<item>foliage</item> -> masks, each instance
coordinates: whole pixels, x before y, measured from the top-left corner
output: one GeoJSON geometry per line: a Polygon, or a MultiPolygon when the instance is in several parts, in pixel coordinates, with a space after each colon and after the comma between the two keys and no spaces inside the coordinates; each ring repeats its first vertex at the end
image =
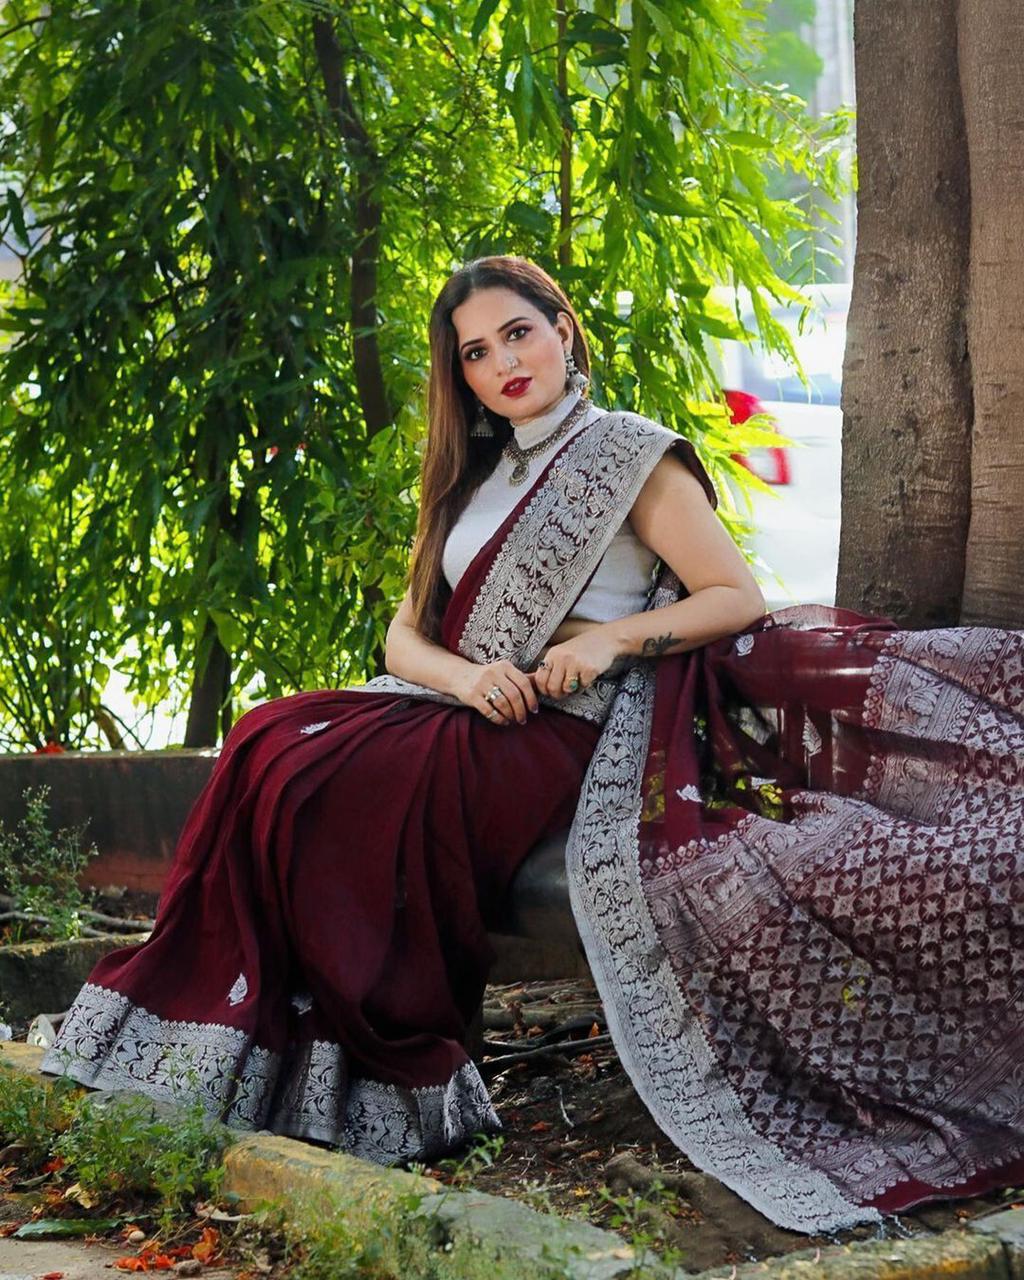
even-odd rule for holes
{"type": "MultiPolygon", "coordinates": [[[[86,1093],[69,1076],[59,1075],[42,1082],[0,1061],[0,1135],[23,1146],[22,1162],[33,1167],[47,1159],[78,1203],[101,1212],[126,1196],[147,1198],[159,1204],[161,1226],[167,1230],[177,1215],[194,1200],[214,1196],[222,1185],[225,1171],[221,1158],[231,1138],[230,1131],[209,1117],[200,1099],[193,1097],[180,1101],[171,1113],[161,1114],[160,1108],[140,1095],[94,1095],[86,1093]]],[[[198,1076],[189,1068],[181,1077],[198,1087],[198,1076]]]]}
{"type": "Polygon", "coordinates": [[[49,1154],[56,1136],[67,1127],[69,1113],[78,1087],[68,1077],[59,1077],[51,1088],[0,1060],[0,1136],[5,1143],[16,1142],[24,1148],[23,1158],[27,1164],[34,1167],[49,1154]]]}
{"type": "MultiPolygon", "coordinates": [[[[41,917],[39,923],[33,925],[33,935],[54,939],[76,938],[81,934],[81,911],[88,901],[79,884],[79,878],[89,860],[99,855],[96,846],[82,847],[81,841],[87,824],[50,833],[48,819],[48,784],[24,790],[25,813],[11,832],[0,821],[0,889],[13,900],[12,909],[41,917]]],[[[16,923],[8,932],[8,940],[19,935],[16,923]]]]}
{"type": "Polygon", "coordinates": [[[226,1173],[220,1159],[228,1141],[227,1131],[212,1122],[198,1099],[178,1105],[173,1113],[163,1118],[147,1099],[131,1095],[105,1100],[86,1095],[77,1102],[72,1122],[53,1144],[53,1152],[64,1159],[68,1175],[91,1207],[108,1204],[127,1194],[154,1195],[160,1204],[162,1226],[169,1227],[174,1217],[195,1200],[216,1195],[226,1173]]]}
{"type": "Polygon", "coordinates": [[[718,338],[755,339],[732,310],[710,300],[711,286],[724,282],[751,290],[760,339],[792,359],[790,335],[770,315],[768,298],[804,303],[777,261],[817,231],[801,201],[771,195],[771,175],[787,171],[835,195],[847,114],[811,120],[800,97],[751,73],[763,53],[765,0],[637,0],[631,10],[607,0],[561,9],[524,0],[478,0],[431,8],[389,0],[353,4],[191,0],[176,4],[8,0],[0,65],[0,164],[9,180],[0,232],[22,254],[23,280],[0,317],[10,345],[0,378],[0,562],[17,566],[0,584],[14,626],[0,627],[0,703],[12,745],[56,733],[64,745],[96,742],[106,670],[116,662],[146,703],[191,697],[193,742],[214,740],[229,696],[254,698],[357,681],[379,669],[382,637],[400,594],[414,525],[428,308],[447,272],[470,256],[520,252],[540,262],[567,287],[592,343],[596,402],[638,409],[695,439],[723,496],[723,516],[739,537],[744,526],[725,485],[752,483],[731,456],[750,444],[754,424],[733,428],[718,396],[711,354],[718,338]]]}

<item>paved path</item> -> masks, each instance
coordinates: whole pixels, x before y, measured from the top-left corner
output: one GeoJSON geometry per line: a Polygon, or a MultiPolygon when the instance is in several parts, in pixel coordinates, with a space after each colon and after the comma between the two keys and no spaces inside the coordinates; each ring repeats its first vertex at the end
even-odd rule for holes
{"type": "MultiPolygon", "coordinates": [[[[63,1280],[110,1280],[121,1275],[128,1276],[133,1273],[120,1271],[112,1267],[115,1258],[132,1253],[131,1247],[113,1245],[102,1242],[84,1244],[79,1242],[18,1240],[9,1237],[0,1239],[0,1280],[36,1280],[51,1272],[63,1272],[63,1280]]],[[[236,1271],[221,1269],[209,1270],[204,1268],[201,1280],[231,1280],[236,1271]]],[[[173,1277],[175,1272],[153,1273],[173,1277]]]]}

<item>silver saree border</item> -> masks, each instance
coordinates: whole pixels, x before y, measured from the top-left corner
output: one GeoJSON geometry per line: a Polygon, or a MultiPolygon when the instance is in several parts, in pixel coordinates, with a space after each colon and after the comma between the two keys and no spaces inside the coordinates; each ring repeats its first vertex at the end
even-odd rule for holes
{"type": "Polygon", "coordinates": [[[405,1087],[348,1075],[344,1050],[338,1043],[321,1040],[291,1044],[285,1056],[260,1047],[243,1030],[218,1023],[162,1019],[115,990],[86,982],[40,1064],[41,1072],[67,1076],[91,1088],[135,1091],[155,1100],[182,1105],[198,1097],[206,1111],[233,1129],[263,1129],[278,1135],[324,1141],[347,1153],[384,1165],[437,1158],[479,1132],[499,1133],[501,1124],[479,1072],[471,1060],[455,1070],[449,1080],[436,1086],[405,1087]]]}
{"type": "MultiPolygon", "coordinates": [[[[659,939],[641,883],[638,830],[642,805],[642,780],[652,727],[657,659],[647,659],[626,673],[616,694],[587,771],[566,847],[566,867],[572,910],[619,1057],[636,1090],[658,1125],[697,1168],[717,1178],[777,1225],[810,1234],[883,1219],[877,1210],[856,1205],[823,1173],[797,1163],[752,1127],[734,1090],[716,1061],[706,1036],[681,995],[667,954],[659,939]]],[[[668,605],[680,597],[680,579],[666,568],[649,607],[668,605]]]]}

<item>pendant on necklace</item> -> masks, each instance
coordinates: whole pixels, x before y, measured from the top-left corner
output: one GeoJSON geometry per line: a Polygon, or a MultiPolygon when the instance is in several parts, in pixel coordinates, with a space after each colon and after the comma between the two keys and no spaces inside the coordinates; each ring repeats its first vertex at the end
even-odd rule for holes
{"type": "Polygon", "coordinates": [[[520,459],[515,462],[510,477],[510,483],[515,484],[522,482],[527,477],[529,469],[528,460],[524,459],[520,459]]]}

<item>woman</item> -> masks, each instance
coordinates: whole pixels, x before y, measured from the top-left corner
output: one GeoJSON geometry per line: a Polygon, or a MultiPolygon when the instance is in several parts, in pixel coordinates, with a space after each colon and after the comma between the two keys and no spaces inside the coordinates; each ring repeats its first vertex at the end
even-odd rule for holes
{"type": "Polygon", "coordinates": [[[1019,1019],[1023,635],[978,627],[904,633],[890,621],[817,606],[771,613],[715,514],[713,489],[689,442],[639,414],[603,411],[584,397],[587,348],[570,302],[546,273],[522,259],[495,257],[464,266],[442,288],[430,320],[429,432],[409,589],[388,632],[387,674],[354,689],[305,692],[260,705],[237,721],[184,828],[150,938],[97,964],[42,1064],[86,1082],[172,1097],[182,1060],[195,1066],[194,1088],[231,1123],[325,1141],[382,1163],[432,1158],[499,1122],[462,1043],[491,959],[486,935],[516,867],[543,835],[570,825],[566,862],[574,912],[620,1056],[646,1106],[682,1150],[780,1225],[809,1232],[845,1226],[928,1198],[973,1194],[1024,1175],[1019,1019]]]}

